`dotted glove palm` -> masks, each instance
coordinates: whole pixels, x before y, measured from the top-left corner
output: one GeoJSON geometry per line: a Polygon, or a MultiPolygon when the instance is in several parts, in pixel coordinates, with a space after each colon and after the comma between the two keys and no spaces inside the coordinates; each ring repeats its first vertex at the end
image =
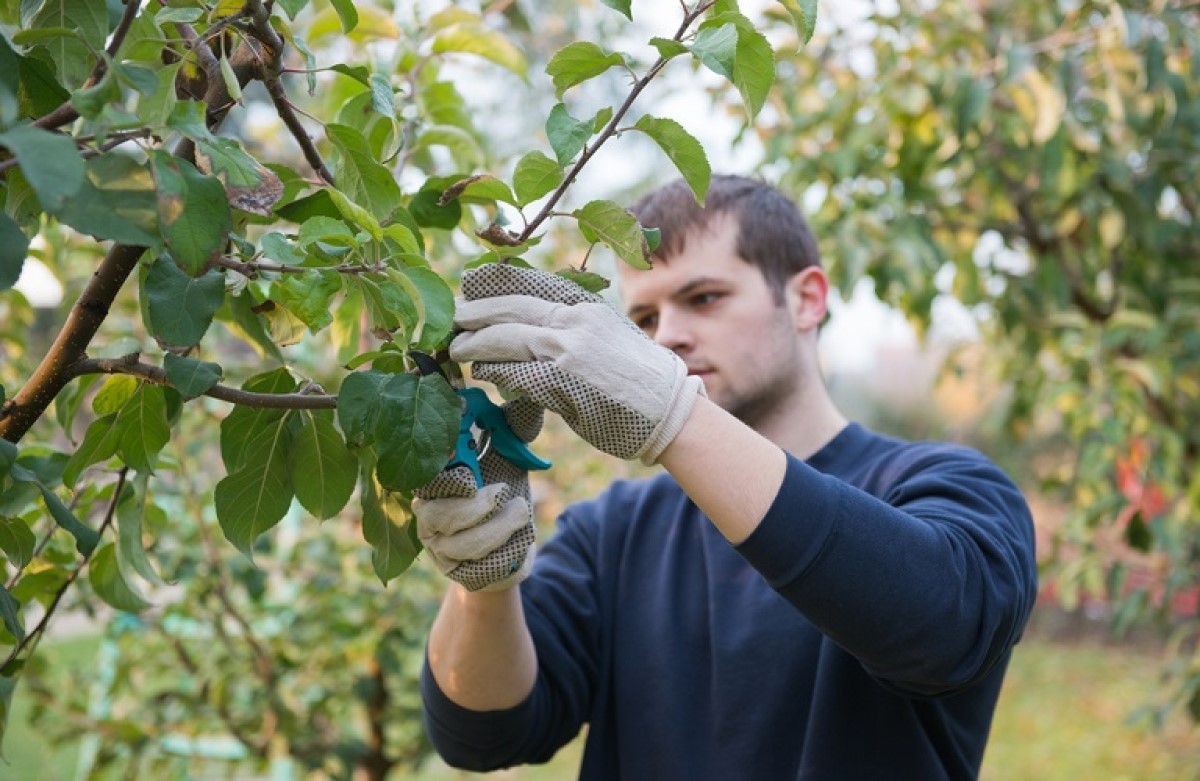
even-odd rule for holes
{"type": "Polygon", "coordinates": [[[618,457],[652,463],[679,433],[703,387],[700,378],[688,376],[685,364],[676,354],[651,340],[639,328],[601,299],[561,276],[504,264],[491,264],[464,272],[462,287],[465,298],[457,304],[456,325],[463,330],[452,343],[449,354],[458,362],[473,362],[472,376],[526,396],[563,417],[573,430],[598,449],[618,457]]]}
{"type": "MultiPolygon", "coordinates": [[[[428,484],[416,491],[413,506],[419,539],[440,571],[469,590],[497,591],[513,587],[529,575],[536,551],[532,506],[527,472],[511,463],[491,447],[479,460],[484,486],[477,488],[472,471],[464,465],[445,470],[428,484]]],[[[518,398],[502,407],[512,432],[524,442],[531,442],[541,430],[543,417],[542,408],[527,398],[518,398]]]]}

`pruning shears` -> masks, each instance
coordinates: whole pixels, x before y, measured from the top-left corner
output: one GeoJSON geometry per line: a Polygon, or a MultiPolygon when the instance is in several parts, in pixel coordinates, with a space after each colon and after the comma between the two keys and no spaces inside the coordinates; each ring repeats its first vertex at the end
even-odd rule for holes
{"type": "Polygon", "coordinates": [[[409,354],[422,375],[438,374],[448,381],[462,401],[462,416],[453,454],[447,468],[465,466],[471,471],[479,488],[484,485],[479,460],[493,447],[504,458],[516,466],[527,471],[547,470],[552,466],[551,462],[540,458],[512,431],[502,408],[493,402],[482,389],[462,386],[461,380],[453,381],[437,360],[426,353],[410,350],[409,354]]]}

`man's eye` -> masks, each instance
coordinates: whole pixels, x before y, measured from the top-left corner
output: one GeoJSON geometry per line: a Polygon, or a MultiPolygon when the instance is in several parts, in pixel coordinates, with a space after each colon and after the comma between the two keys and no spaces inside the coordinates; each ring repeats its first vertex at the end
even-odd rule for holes
{"type": "Polygon", "coordinates": [[[695,295],[691,299],[691,303],[693,306],[700,307],[714,303],[722,297],[720,293],[712,292],[707,292],[695,295]]]}
{"type": "Polygon", "coordinates": [[[657,323],[657,315],[645,315],[635,319],[634,322],[642,331],[649,331],[656,327],[657,323]]]}

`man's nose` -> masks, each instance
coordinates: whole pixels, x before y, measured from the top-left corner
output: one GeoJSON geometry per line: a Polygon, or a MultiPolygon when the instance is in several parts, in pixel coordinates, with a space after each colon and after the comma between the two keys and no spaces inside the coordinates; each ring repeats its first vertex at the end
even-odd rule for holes
{"type": "Polygon", "coordinates": [[[694,346],[694,335],[687,318],[684,314],[674,310],[662,309],[658,314],[658,322],[654,334],[655,341],[677,353],[685,353],[694,346]]]}

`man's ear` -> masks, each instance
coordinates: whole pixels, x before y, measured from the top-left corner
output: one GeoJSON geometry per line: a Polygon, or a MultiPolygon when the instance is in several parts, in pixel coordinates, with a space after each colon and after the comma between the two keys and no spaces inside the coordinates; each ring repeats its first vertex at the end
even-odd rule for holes
{"type": "Polygon", "coordinates": [[[795,326],[798,331],[815,331],[825,322],[827,314],[827,298],[829,287],[829,281],[823,269],[818,266],[811,266],[793,275],[787,282],[785,292],[785,300],[791,314],[795,326]]]}

